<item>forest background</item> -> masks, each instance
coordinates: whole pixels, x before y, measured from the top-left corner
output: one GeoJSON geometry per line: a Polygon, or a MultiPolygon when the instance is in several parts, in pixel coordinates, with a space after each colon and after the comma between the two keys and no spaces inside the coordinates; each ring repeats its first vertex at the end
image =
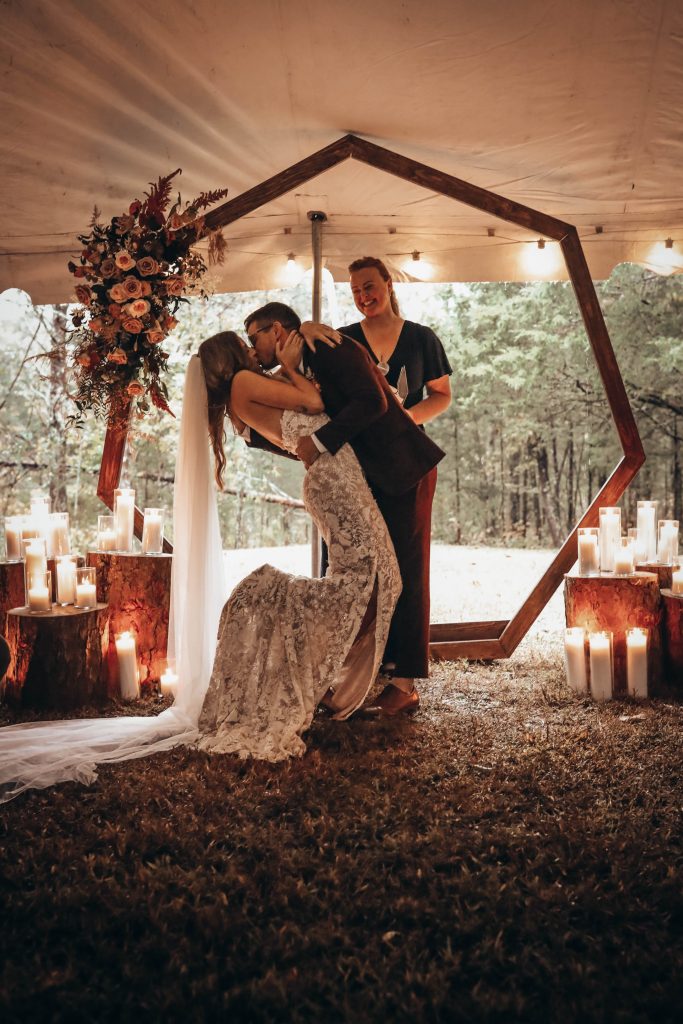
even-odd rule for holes
{"type": "MultiPolygon", "coordinates": [[[[433,519],[433,541],[440,544],[557,548],[621,457],[619,445],[571,286],[566,283],[397,284],[403,316],[430,325],[441,338],[452,367],[453,405],[426,429],[448,454],[440,466],[433,519]]],[[[3,439],[0,463],[0,515],[27,511],[32,488],[50,492],[53,510],[70,512],[74,546],[81,550],[95,543],[97,515],[106,511],[95,495],[105,427],[91,419],[83,429],[70,428],[68,308],[32,305],[24,293],[12,291],[0,296],[0,429],[3,439]]],[[[648,459],[621,503],[627,524],[635,523],[635,503],[640,497],[657,499],[660,517],[683,518],[683,488],[680,441],[683,424],[683,280],[655,275],[634,265],[622,265],[596,287],[648,459]]],[[[300,506],[301,468],[289,460],[247,449],[241,440],[229,436],[226,493],[219,504],[225,548],[239,548],[306,542],[310,520],[300,506]]],[[[242,334],[246,313],[272,299],[288,302],[306,318],[310,309],[310,280],[286,290],[215,295],[207,300],[195,299],[180,311],[180,325],[168,341],[171,371],[168,381],[172,409],[179,414],[186,361],[202,339],[220,330],[233,329],[242,334]]],[[[136,488],[138,506],[163,506],[170,520],[178,420],[155,410],[134,428],[124,466],[124,481],[136,488]]],[[[322,318],[339,326],[358,319],[347,285],[327,283],[322,318]]]]}

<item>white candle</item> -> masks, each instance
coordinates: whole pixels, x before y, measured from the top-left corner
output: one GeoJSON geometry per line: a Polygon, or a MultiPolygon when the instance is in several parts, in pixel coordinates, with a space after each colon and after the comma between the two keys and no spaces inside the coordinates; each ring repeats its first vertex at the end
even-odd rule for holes
{"type": "Polygon", "coordinates": [[[129,632],[124,632],[115,639],[119,673],[119,685],[122,699],[127,701],[139,698],[139,675],[137,662],[135,637],[129,632]]]}
{"type": "Polygon", "coordinates": [[[683,568],[672,572],[672,586],[671,588],[673,593],[683,595],[683,568]]]}
{"type": "Polygon", "coordinates": [[[28,604],[31,611],[51,611],[51,603],[49,589],[44,583],[36,581],[34,584],[29,586],[28,591],[28,604]]]}
{"type": "Polygon", "coordinates": [[[69,527],[69,518],[68,513],[52,513],[48,518],[48,531],[52,553],[55,556],[68,554],[70,550],[69,527]]]}
{"type": "Polygon", "coordinates": [[[611,636],[603,631],[589,634],[590,666],[591,679],[590,684],[591,694],[596,701],[605,701],[612,698],[612,659],[611,636]]]}
{"type": "Polygon", "coordinates": [[[676,564],[678,552],[678,521],[670,520],[664,520],[659,522],[659,541],[657,555],[658,563],[665,565],[671,565],[676,564]]]}
{"type": "Polygon", "coordinates": [[[134,526],[134,491],[130,489],[119,491],[116,496],[115,519],[115,525],[117,537],[116,546],[119,551],[132,551],[134,526]]]}
{"type": "Polygon", "coordinates": [[[48,558],[53,557],[54,551],[52,541],[52,535],[49,516],[50,508],[50,498],[40,496],[31,498],[30,515],[31,523],[41,537],[45,539],[46,547],[46,553],[48,558]]]}
{"type": "Polygon", "coordinates": [[[621,535],[621,514],[619,508],[603,508],[599,510],[600,518],[599,536],[600,540],[600,567],[602,571],[614,571],[614,562],[616,551],[621,535]]]}
{"type": "Polygon", "coordinates": [[[117,533],[115,529],[104,529],[98,535],[98,549],[100,552],[115,551],[117,548],[117,533]]]}
{"type": "Polygon", "coordinates": [[[175,697],[177,691],[178,677],[170,668],[167,668],[162,675],[160,679],[160,691],[162,695],[175,697]]]}
{"type": "Polygon", "coordinates": [[[614,568],[615,575],[619,575],[623,576],[632,574],[634,570],[633,546],[629,539],[622,538],[620,543],[616,550],[614,568]]]}
{"type": "Polygon", "coordinates": [[[627,671],[627,686],[628,694],[636,699],[646,698],[648,694],[647,649],[647,631],[639,628],[633,628],[626,631],[627,671]]]}
{"type": "Polygon", "coordinates": [[[5,533],[6,559],[12,561],[17,561],[21,559],[21,538],[23,521],[21,516],[13,516],[5,518],[5,533]]]}
{"type": "Polygon", "coordinates": [[[571,627],[565,630],[565,644],[564,648],[566,677],[569,686],[578,693],[583,694],[587,692],[587,679],[585,649],[585,633],[582,627],[571,627]]]}
{"type": "Polygon", "coordinates": [[[73,558],[68,555],[57,556],[56,563],[56,598],[58,603],[62,605],[73,604],[76,598],[76,564],[73,558]]]}
{"type": "Polygon", "coordinates": [[[142,549],[143,553],[161,553],[163,544],[163,516],[160,510],[154,509],[145,509],[142,540],[142,549]]]}
{"type": "Polygon", "coordinates": [[[578,548],[579,574],[583,576],[588,575],[599,575],[599,556],[598,535],[596,531],[591,531],[581,528],[578,532],[578,548]]]}
{"type": "Polygon", "coordinates": [[[75,606],[81,608],[94,608],[96,605],[96,584],[88,582],[80,582],[75,584],[75,606]]]}
{"type": "Polygon", "coordinates": [[[47,564],[45,544],[42,538],[36,538],[26,543],[25,558],[25,567],[27,586],[30,588],[34,579],[41,579],[47,571],[47,564]]]}
{"type": "Polygon", "coordinates": [[[656,501],[638,501],[637,506],[637,530],[639,551],[643,553],[643,562],[653,562],[656,558],[656,546],[657,542],[656,525],[656,501]]]}

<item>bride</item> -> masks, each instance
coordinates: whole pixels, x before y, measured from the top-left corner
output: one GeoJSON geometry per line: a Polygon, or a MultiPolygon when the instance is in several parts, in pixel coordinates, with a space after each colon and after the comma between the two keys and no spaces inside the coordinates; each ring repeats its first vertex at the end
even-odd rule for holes
{"type": "Polygon", "coordinates": [[[346,445],[334,455],[321,455],[306,474],[303,498],[330,549],[330,573],[322,580],[291,576],[265,565],[239,584],[224,607],[225,586],[214,474],[220,480],[226,464],[221,435],[226,412],[238,429],[245,423],[293,453],[298,437],[310,433],[326,420],[316,386],[297,370],[301,342],[292,337],[282,346],[283,380],[262,375],[253,351],[236,335],[227,331],[207,340],[190,360],[186,372],[174,491],[174,548],[168,658],[175,658],[180,687],[174,705],[159,715],[30,723],[0,728],[0,803],[12,799],[29,788],[42,788],[70,780],[91,783],[97,778],[96,764],[133,759],[186,743],[275,761],[304,751],[302,736],[321,697],[341,719],[360,706],[379,666],[391,615],[402,585],[391,541],[350,446],[346,445]],[[213,467],[208,438],[216,455],[213,467]]]}
{"type": "MultiPolygon", "coordinates": [[[[330,689],[325,702],[338,718],[346,718],[361,706],[379,670],[394,607],[402,587],[391,540],[353,450],[347,443],[335,455],[321,454],[306,472],[303,491],[304,503],[329,548],[330,564],[324,580],[293,576],[265,564],[237,585],[221,614],[214,666],[199,721],[199,746],[205,750],[234,753],[274,761],[304,752],[302,734],[309,726],[316,706],[330,689]]],[[[232,332],[223,332],[202,343],[198,353],[208,391],[209,430],[216,463],[216,482],[220,488],[224,466],[223,422],[226,412],[239,434],[248,426],[294,455],[300,436],[308,436],[328,421],[317,386],[300,371],[303,339],[294,331],[275,352],[282,376],[276,380],[262,373],[254,350],[232,332]]]]}

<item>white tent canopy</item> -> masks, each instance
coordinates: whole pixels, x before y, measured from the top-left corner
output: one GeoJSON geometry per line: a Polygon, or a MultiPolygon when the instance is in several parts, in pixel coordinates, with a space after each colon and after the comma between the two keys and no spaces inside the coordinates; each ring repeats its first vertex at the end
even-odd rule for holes
{"type": "MultiPolygon", "coordinates": [[[[2,25],[3,89],[2,205],[0,212],[0,288],[24,287],[35,302],[61,302],[72,296],[73,279],[65,268],[96,203],[106,219],[119,213],[157,177],[182,166],[179,186],[185,200],[204,189],[228,186],[231,199],[349,132],[578,226],[593,277],[604,278],[618,262],[633,260],[663,272],[683,271],[683,4],[678,0],[518,0],[401,0],[345,0],[255,0],[245,5],[208,0],[121,0],[4,0],[2,25]]],[[[566,276],[556,242],[541,251],[530,233],[350,159],[225,228],[229,252],[213,283],[221,291],[281,286],[288,252],[310,266],[308,210],[325,211],[324,260],[336,278],[344,279],[347,262],[364,253],[383,256],[398,277],[438,280],[509,280],[566,276]],[[413,250],[430,265],[416,267],[413,250]]]]}

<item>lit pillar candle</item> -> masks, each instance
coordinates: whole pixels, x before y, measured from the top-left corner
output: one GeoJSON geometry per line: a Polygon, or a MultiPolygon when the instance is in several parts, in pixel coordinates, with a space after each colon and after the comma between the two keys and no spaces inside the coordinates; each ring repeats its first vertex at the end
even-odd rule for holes
{"type": "Polygon", "coordinates": [[[69,517],[68,513],[51,513],[48,518],[48,528],[50,539],[51,549],[54,557],[61,555],[69,554],[70,550],[69,525],[69,517]]]}
{"type": "Polygon", "coordinates": [[[115,526],[115,517],[111,515],[98,515],[97,540],[98,551],[102,552],[115,551],[117,543],[117,534],[115,526]]]}
{"type": "Polygon", "coordinates": [[[599,558],[599,532],[597,528],[578,528],[578,553],[579,575],[585,576],[599,575],[600,571],[599,558]]]}
{"type": "Polygon", "coordinates": [[[627,537],[625,538],[620,538],[620,542],[616,550],[614,568],[615,575],[624,576],[631,575],[634,571],[634,566],[633,545],[631,539],[627,537]]]}
{"type": "Polygon", "coordinates": [[[654,562],[656,555],[657,536],[656,531],[656,501],[637,501],[637,530],[639,551],[643,554],[643,562],[654,562]]]}
{"type": "Polygon", "coordinates": [[[580,627],[570,627],[565,630],[565,643],[564,647],[566,676],[568,685],[577,693],[585,694],[588,688],[587,683],[585,648],[585,630],[580,627]]]}
{"type": "Polygon", "coordinates": [[[10,561],[16,561],[21,560],[22,555],[21,548],[21,539],[23,520],[23,516],[10,516],[5,518],[5,541],[6,559],[10,561]]]}
{"type": "Polygon", "coordinates": [[[142,539],[142,552],[148,554],[162,552],[163,542],[163,510],[158,508],[145,508],[144,513],[144,519],[142,539]]]}
{"type": "Polygon", "coordinates": [[[683,568],[672,572],[672,592],[675,594],[683,595],[683,568]]]}
{"type": "Polygon", "coordinates": [[[602,631],[589,634],[590,670],[591,677],[590,688],[592,697],[597,701],[605,701],[612,698],[613,680],[612,653],[612,633],[602,631]]]}
{"type": "Polygon", "coordinates": [[[51,572],[46,572],[41,575],[35,575],[32,579],[27,589],[28,607],[31,612],[47,612],[51,611],[52,604],[51,599],[51,572]]]}
{"type": "Polygon", "coordinates": [[[38,532],[38,535],[44,538],[46,543],[46,553],[48,558],[53,557],[52,537],[49,520],[50,508],[50,499],[49,497],[34,493],[31,497],[30,516],[32,523],[38,532]]]}
{"type": "Polygon", "coordinates": [[[76,568],[75,591],[75,606],[81,608],[95,608],[97,603],[96,590],[96,572],[95,567],[88,566],[76,568]]]}
{"type": "Polygon", "coordinates": [[[628,528],[628,536],[631,540],[633,545],[634,567],[647,563],[647,553],[642,541],[639,536],[637,528],[628,528]]]}
{"type": "Polygon", "coordinates": [[[614,562],[616,551],[621,535],[621,510],[616,507],[608,507],[599,509],[600,523],[599,531],[600,543],[600,567],[602,571],[614,572],[614,562]]]}
{"type": "Polygon", "coordinates": [[[76,596],[76,561],[71,555],[62,555],[56,557],[56,599],[58,604],[63,605],[75,604],[76,596]]]}
{"type": "Polygon", "coordinates": [[[115,642],[118,663],[120,692],[122,699],[127,701],[137,699],[139,695],[139,674],[137,661],[135,637],[127,631],[117,636],[115,642]]]}
{"type": "Polygon", "coordinates": [[[160,691],[163,696],[170,696],[175,697],[177,691],[178,677],[170,668],[167,668],[162,675],[160,679],[160,691]]]}
{"type": "Polygon", "coordinates": [[[47,570],[46,544],[43,538],[37,537],[27,541],[25,548],[25,571],[27,587],[30,587],[34,578],[37,579],[43,577],[47,570]]]}
{"type": "Polygon", "coordinates": [[[660,564],[665,565],[672,565],[677,564],[678,556],[678,532],[679,524],[677,520],[660,520],[658,526],[658,540],[657,559],[660,564]]]}
{"type": "Polygon", "coordinates": [[[634,628],[626,630],[627,676],[627,688],[629,696],[639,699],[646,698],[648,694],[647,647],[647,630],[639,628],[634,628]]]}
{"type": "Polygon", "coordinates": [[[116,542],[117,550],[127,552],[132,550],[134,527],[134,505],[135,493],[133,489],[126,488],[115,490],[115,505],[114,514],[117,539],[116,542]]]}

